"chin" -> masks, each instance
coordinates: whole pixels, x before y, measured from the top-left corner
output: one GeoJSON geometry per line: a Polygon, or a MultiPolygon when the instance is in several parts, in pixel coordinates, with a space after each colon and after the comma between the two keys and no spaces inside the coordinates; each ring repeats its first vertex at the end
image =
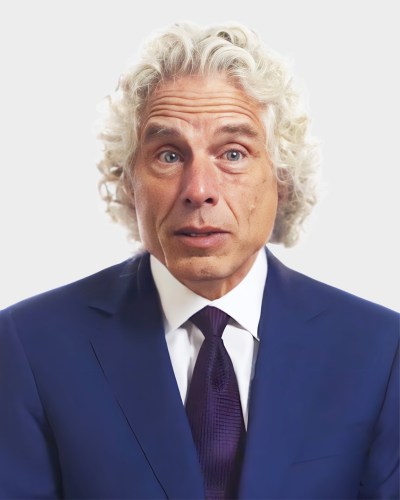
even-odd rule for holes
{"type": "Polygon", "coordinates": [[[207,256],[197,257],[191,256],[189,257],[183,257],[167,263],[167,266],[171,273],[180,281],[197,281],[219,279],[223,278],[226,273],[224,273],[224,265],[221,265],[221,259],[215,256],[207,256]]]}

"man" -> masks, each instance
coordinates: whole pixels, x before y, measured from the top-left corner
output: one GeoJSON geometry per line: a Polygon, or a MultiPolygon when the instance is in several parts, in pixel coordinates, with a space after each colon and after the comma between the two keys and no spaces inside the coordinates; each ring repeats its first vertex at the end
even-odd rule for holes
{"type": "Polygon", "coordinates": [[[240,26],[204,29],[177,24],[150,43],[140,64],[122,77],[118,94],[110,99],[109,117],[102,134],[105,150],[101,168],[110,213],[143,242],[143,254],[73,284],[17,304],[1,313],[0,468],[0,498],[319,498],[398,498],[398,316],[393,312],[340,291],[287,269],[263,246],[269,241],[294,244],[301,224],[315,202],[313,174],[317,159],[314,145],[307,137],[307,123],[282,62],[264,50],[255,34],[240,26]]]}

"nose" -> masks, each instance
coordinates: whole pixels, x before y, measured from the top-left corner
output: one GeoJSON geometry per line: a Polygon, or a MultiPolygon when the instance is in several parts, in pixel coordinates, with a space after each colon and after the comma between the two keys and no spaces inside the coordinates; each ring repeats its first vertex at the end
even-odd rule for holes
{"type": "Polygon", "coordinates": [[[219,199],[219,184],[217,167],[212,164],[209,159],[204,158],[202,159],[199,158],[192,161],[190,164],[186,165],[186,169],[182,181],[182,186],[181,197],[185,205],[189,205],[193,207],[200,207],[204,205],[208,205],[212,206],[217,204],[219,199]]]}

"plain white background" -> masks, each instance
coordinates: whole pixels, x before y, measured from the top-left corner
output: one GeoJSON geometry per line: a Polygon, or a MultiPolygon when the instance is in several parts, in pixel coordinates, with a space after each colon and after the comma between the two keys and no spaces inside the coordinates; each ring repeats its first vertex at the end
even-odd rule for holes
{"type": "Polygon", "coordinates": [[[109,222],[97,193],[99,145],[94,136],[94,123],[99,117],[96,107],[101,100],[116,87],[119,75],[138,52],[141,44],[153,32],[178,21],[214,24],[232,20],[245,24],[259,32],[265,43],[288,59],[301,87],[305,89],[308,108],[313,119],[312,131],[322,142],[324,194],[299,245],[289,250],[274,246],[273,250],[287,264],[313,277],[392,308],[399,308],[399,88],[399,2],[395,0],[204,0],[197,2],[173,0],[166,2],[115,0],[38,0],[32,1],[3,0],[0,5],[0,125],[1,129],[0,170],[0,308],[26,297],[82,277],[131,256],[132,247],[126,240],[124,230],[109,222]]]}

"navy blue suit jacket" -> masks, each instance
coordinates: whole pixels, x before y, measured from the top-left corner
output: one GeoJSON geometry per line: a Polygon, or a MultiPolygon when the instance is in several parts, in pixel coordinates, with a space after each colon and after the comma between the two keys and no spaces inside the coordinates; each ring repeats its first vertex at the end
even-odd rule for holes
{"type": "MultiPolygon", "coordinates": [[[[146,254],[75,283],[22,302],[0,313],[0,498],[75,498],[118,499],[173,498],[187,499],[203,497],[202,478],[184,408],[181,401],[166,345],[159,301],[149,267],[149,256],[146,254]]],[[[269,268],[259,329],[260,345],[251,392],[246,450],[240,488],[240,499],[301,499],[398,498],[398,316],[393,312],[320,283],[288,269],[268,253],[269,268]]]]}

